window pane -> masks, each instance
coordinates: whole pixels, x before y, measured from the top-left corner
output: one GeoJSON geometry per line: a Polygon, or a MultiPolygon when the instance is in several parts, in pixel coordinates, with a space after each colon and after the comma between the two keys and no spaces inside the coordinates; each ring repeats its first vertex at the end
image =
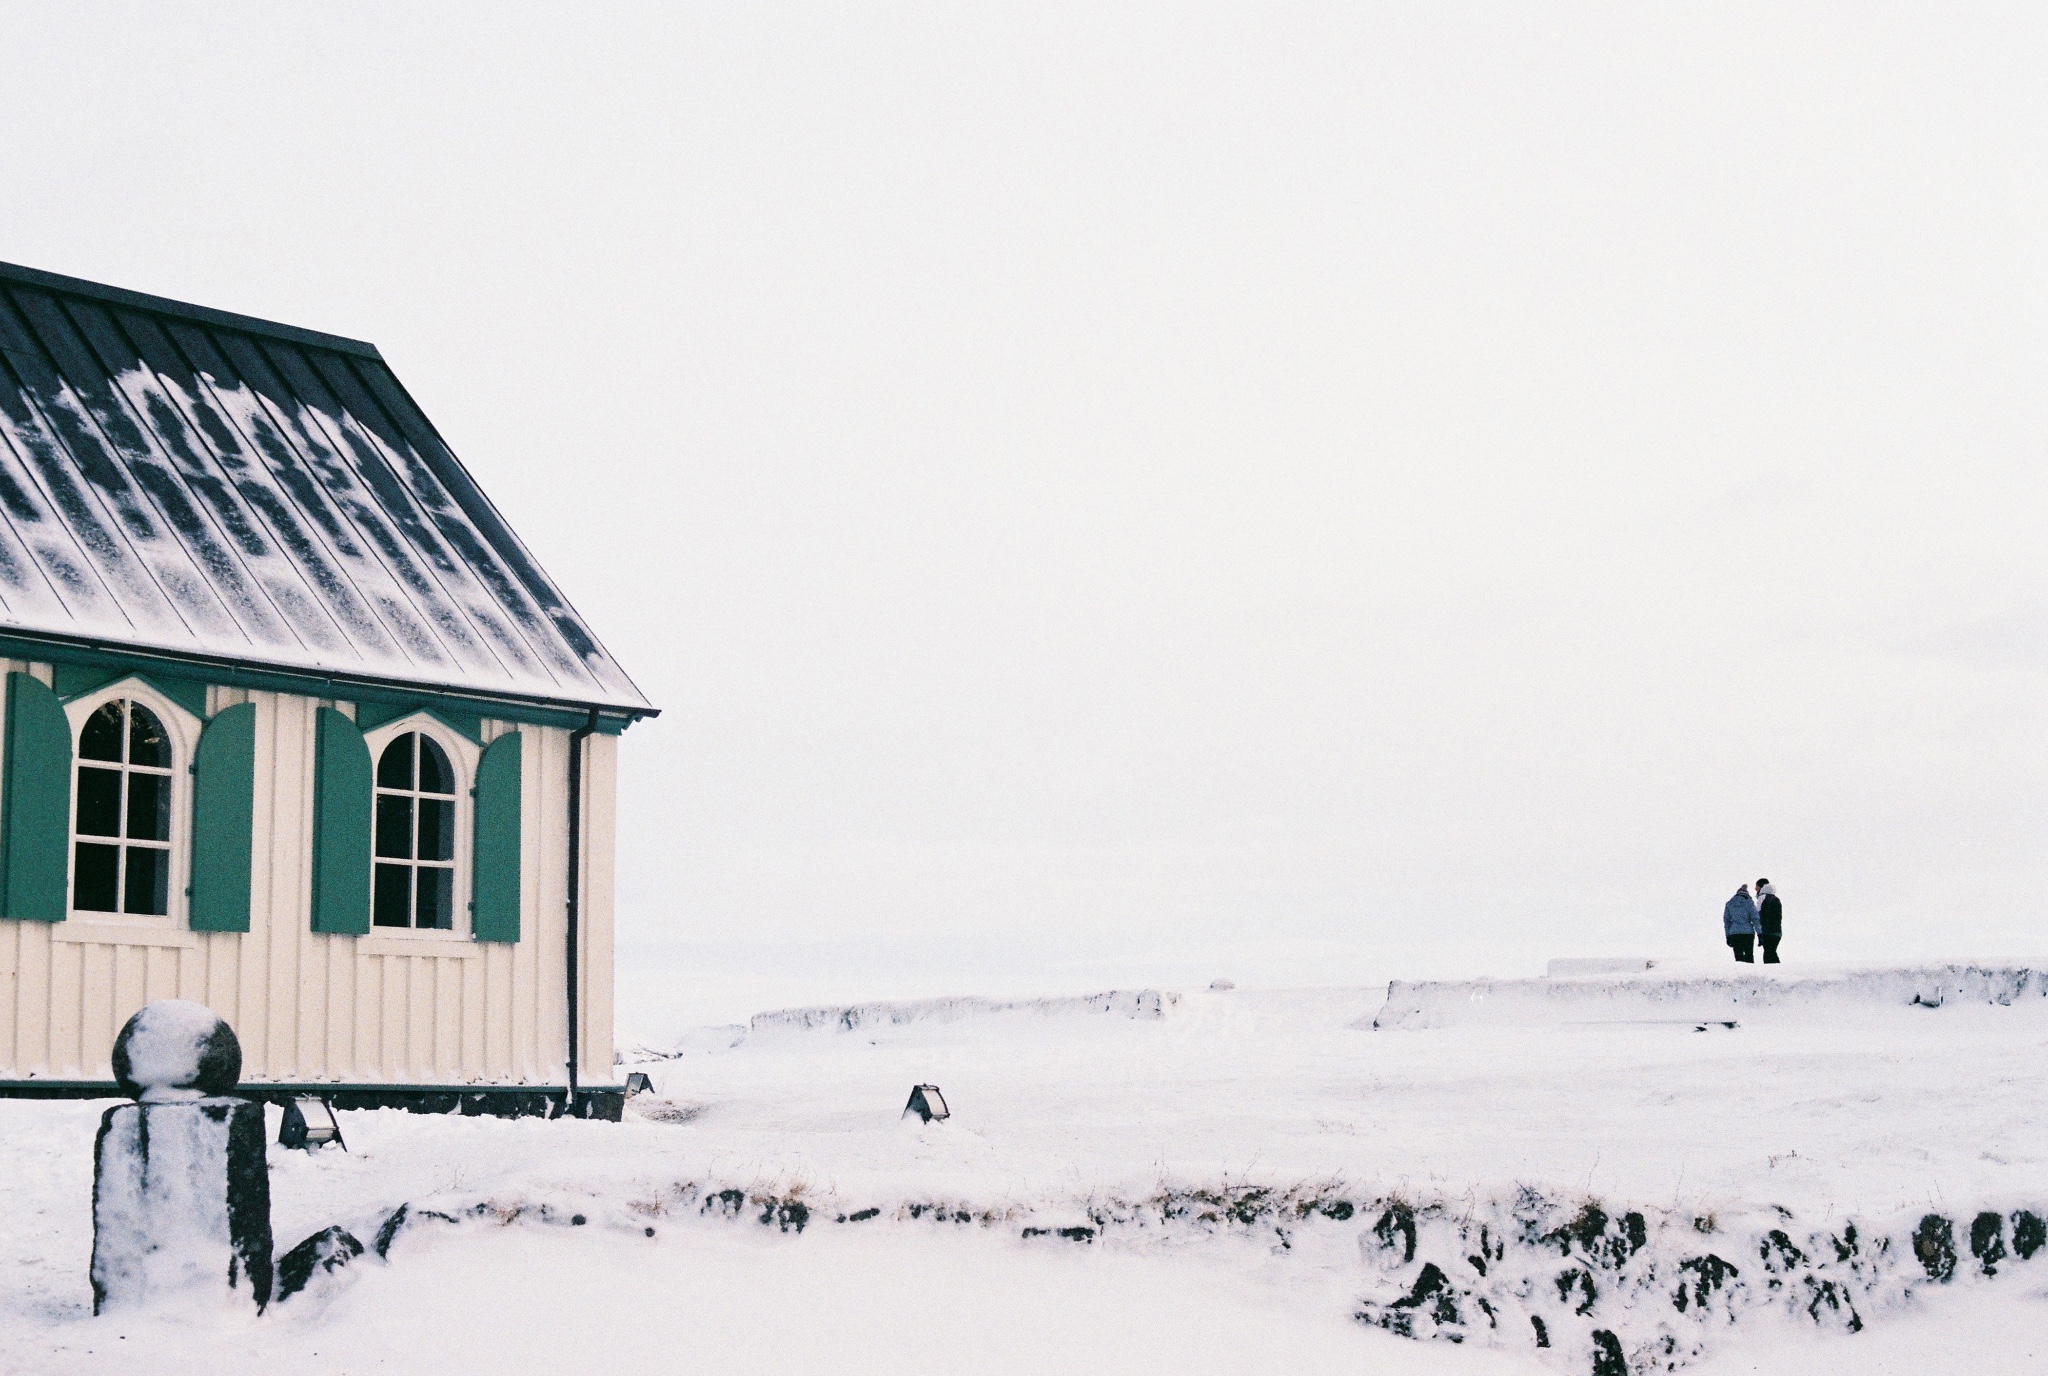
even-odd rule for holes
{"type": "Polygon", "coordinates": [[[419,804],[418,858],[425,860],[448,860],[453,858],[454,818],[454,801],[422,798],[419,804]]]}
{"type": "Polygon", "coordinates": [[[74,909],[85,911],[117,912],[117,877],[119,854],[119,846],[80,842],[75,847],[73,902],[74,909]]]}
{"type": "Polygon", "coordinates": [[[455,791],[453,770],[444,752],[438,744],[429,738],[421,736],[419,740],[419,792],[452,795],[455,791]]]}
{"type": "Polygon", "coordinates": [[[417,871],[417,888],[416,927],[447,930],[452,928],[452,912],[453,908],[452,887],[453,869],[422,866],[417,871]]]}
{"type": "Polygon", "coordinates": [[[81,766],[78,772],[77,831],[83,835],[118,836],[120,832],[120,788],[122,775],[121,771],[81,766]]]}
{"type": "Polygon", "coordinates": [[[79,749],[81,758],[118,762],[121,758],[122,732],[122,703],[117,700],[104,704],[89,717],[81,731],[79,749]]]}
{"type": "Polygon", "coordinates": [[[128,775],[127,836],[133,839],[169,840],[171,779],[167,776],[138,773],[128,775]]]}
{"type": "Polygon", "coordinates": [[[381,794],[377,797],[376,826],[376,854],[381,857],[404,859],[412,856],[412,817],[413,801],[410,797],[381,794]]]}
{"type": "Polygon", "coordinates": [[[128,763],[167,768],[171,765],[170,747],[166,733],[159,719],[146,707],[138,703],[130,703],[129,754],[128,763]]]}
{"type": "Polygon", "coordinates": [[[404,927],[409,926],[409,902],[411,886],[410,866],[379,863],[375,868],[373,919],[375,926],[404,927]]]}
{"type": "Polygon", "coordinates": [[[127,851],[127,861],[123,910],[129,913],[163,915],[167,913],[169,856],[168,851],[131,846],[127,851]]]}
{"type": "Polygon", "coordinates": [[[380,787],[403,789],[413,788],[413,751],[416,734],[405,734],[393,740],[383,752],[378,767],[377,782],[380,787]]]}

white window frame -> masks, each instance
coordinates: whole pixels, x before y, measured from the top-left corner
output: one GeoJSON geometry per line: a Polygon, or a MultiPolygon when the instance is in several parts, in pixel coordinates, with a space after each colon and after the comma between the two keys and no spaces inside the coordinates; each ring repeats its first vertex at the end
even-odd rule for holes
{"type": "Polygon", "coordinates": [[[372,788],[371,911],[370,937],[406,941],[445,942],[471,939],[473,929],[470,912],[473,835],[474,782],[482,748],[429,713],[421,711],[362,733],[370,755],[372,788]],[[443,749],[455,773],[455,820],[452,928],[442,929],[401,928],[375,925],[375,855],[376,775],[384,750],[399,737],[410,733],[424,734],[443,749]]]}
{"type": "MultiPolygon", "coordinates": [[[[131,676],[63,704],[69,725],[72,759],[67,824],[67,912],[70,918],[116,934],[116,929],[127,928],[139,933],[186,930],[189,926],[190,843],[192,788],[191,768],[203,721],[141,680],[131,676]],[[78,843],[77,818],[80,767],[97,767],[80,757],[80,734],[87,720],[103,705],[122,698],[140,703],[155,714],[164,727],[172,746],[168,914],[160,915],[82,910],[75,906],[75,869],[78,843]]],[[[88,837],[88,842],[105,843],[108,838],[88,837]]]]}

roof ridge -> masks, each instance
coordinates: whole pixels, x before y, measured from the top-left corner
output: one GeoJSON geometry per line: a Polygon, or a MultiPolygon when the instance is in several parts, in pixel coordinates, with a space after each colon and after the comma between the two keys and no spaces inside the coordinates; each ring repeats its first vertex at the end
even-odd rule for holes
{"type": "Polygon", "coordinates": [[[0,281],[11,281],[53,292],[105,302],[154,313],[184,318],[207,324],[354,355],[384,362],[381,352],[369,342],[244,315],[0,261],[0,281]]]}

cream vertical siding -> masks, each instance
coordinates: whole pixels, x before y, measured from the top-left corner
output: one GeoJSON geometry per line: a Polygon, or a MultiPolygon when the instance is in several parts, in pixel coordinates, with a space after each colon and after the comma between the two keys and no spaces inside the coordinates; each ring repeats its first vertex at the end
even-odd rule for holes
{"type": "MultiPolygon", "coordinates": [[[[566,1081],[567,1005],[565,992],[568,730],[489,721],[486,741],[513,730],[524,733],[522,833],[522,935],[514,945],[438,939],[411,951],[403,936],[328,936],[311,932],[309,883],[315,712],[325,702],[293,695],[215,687],[209,694],[210,711],[247,700],[257,708],[251,931],[245,934],[172,931],[81,941],[89,924],[0,921],[0,1079],[109,1080],[112,1041],[124,1020],[152,998],[181,997],[204,1002],[231,1022],[243,1046],[245,1083],[312,1082],[391,1085],[560,1085],[566,1081]]],[[[617,739],[593,736],[585,770],[581,1084],[612,1084],[612,897],[617,739]]],[[[6,670],[28,670],[48,683],[49,667],[6,663],[6,670]]],[[[182,775],[181,803],[190,805],[189,775],[182,775]]]]}

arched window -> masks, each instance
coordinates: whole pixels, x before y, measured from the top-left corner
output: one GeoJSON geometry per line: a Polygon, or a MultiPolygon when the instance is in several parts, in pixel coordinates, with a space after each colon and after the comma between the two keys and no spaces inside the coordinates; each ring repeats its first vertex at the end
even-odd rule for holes
{"type": "Polygon", "coordinates": [[[411,731],[394,738],[381,752],[376,773],[375,866],[372,921],[378,927],[451,930],[455,927],[456,774],[443,748],[428,735],[411,731]]]}
{"type": "Polygon", "coordinates": [[[170,912],[173,799],[175,782],[173,746],[163,723],[149,707],[127,698],[114,698],[93,710],[80,729],[77,754],[72,907],[78,911],[162,915],[170,912]]]}

